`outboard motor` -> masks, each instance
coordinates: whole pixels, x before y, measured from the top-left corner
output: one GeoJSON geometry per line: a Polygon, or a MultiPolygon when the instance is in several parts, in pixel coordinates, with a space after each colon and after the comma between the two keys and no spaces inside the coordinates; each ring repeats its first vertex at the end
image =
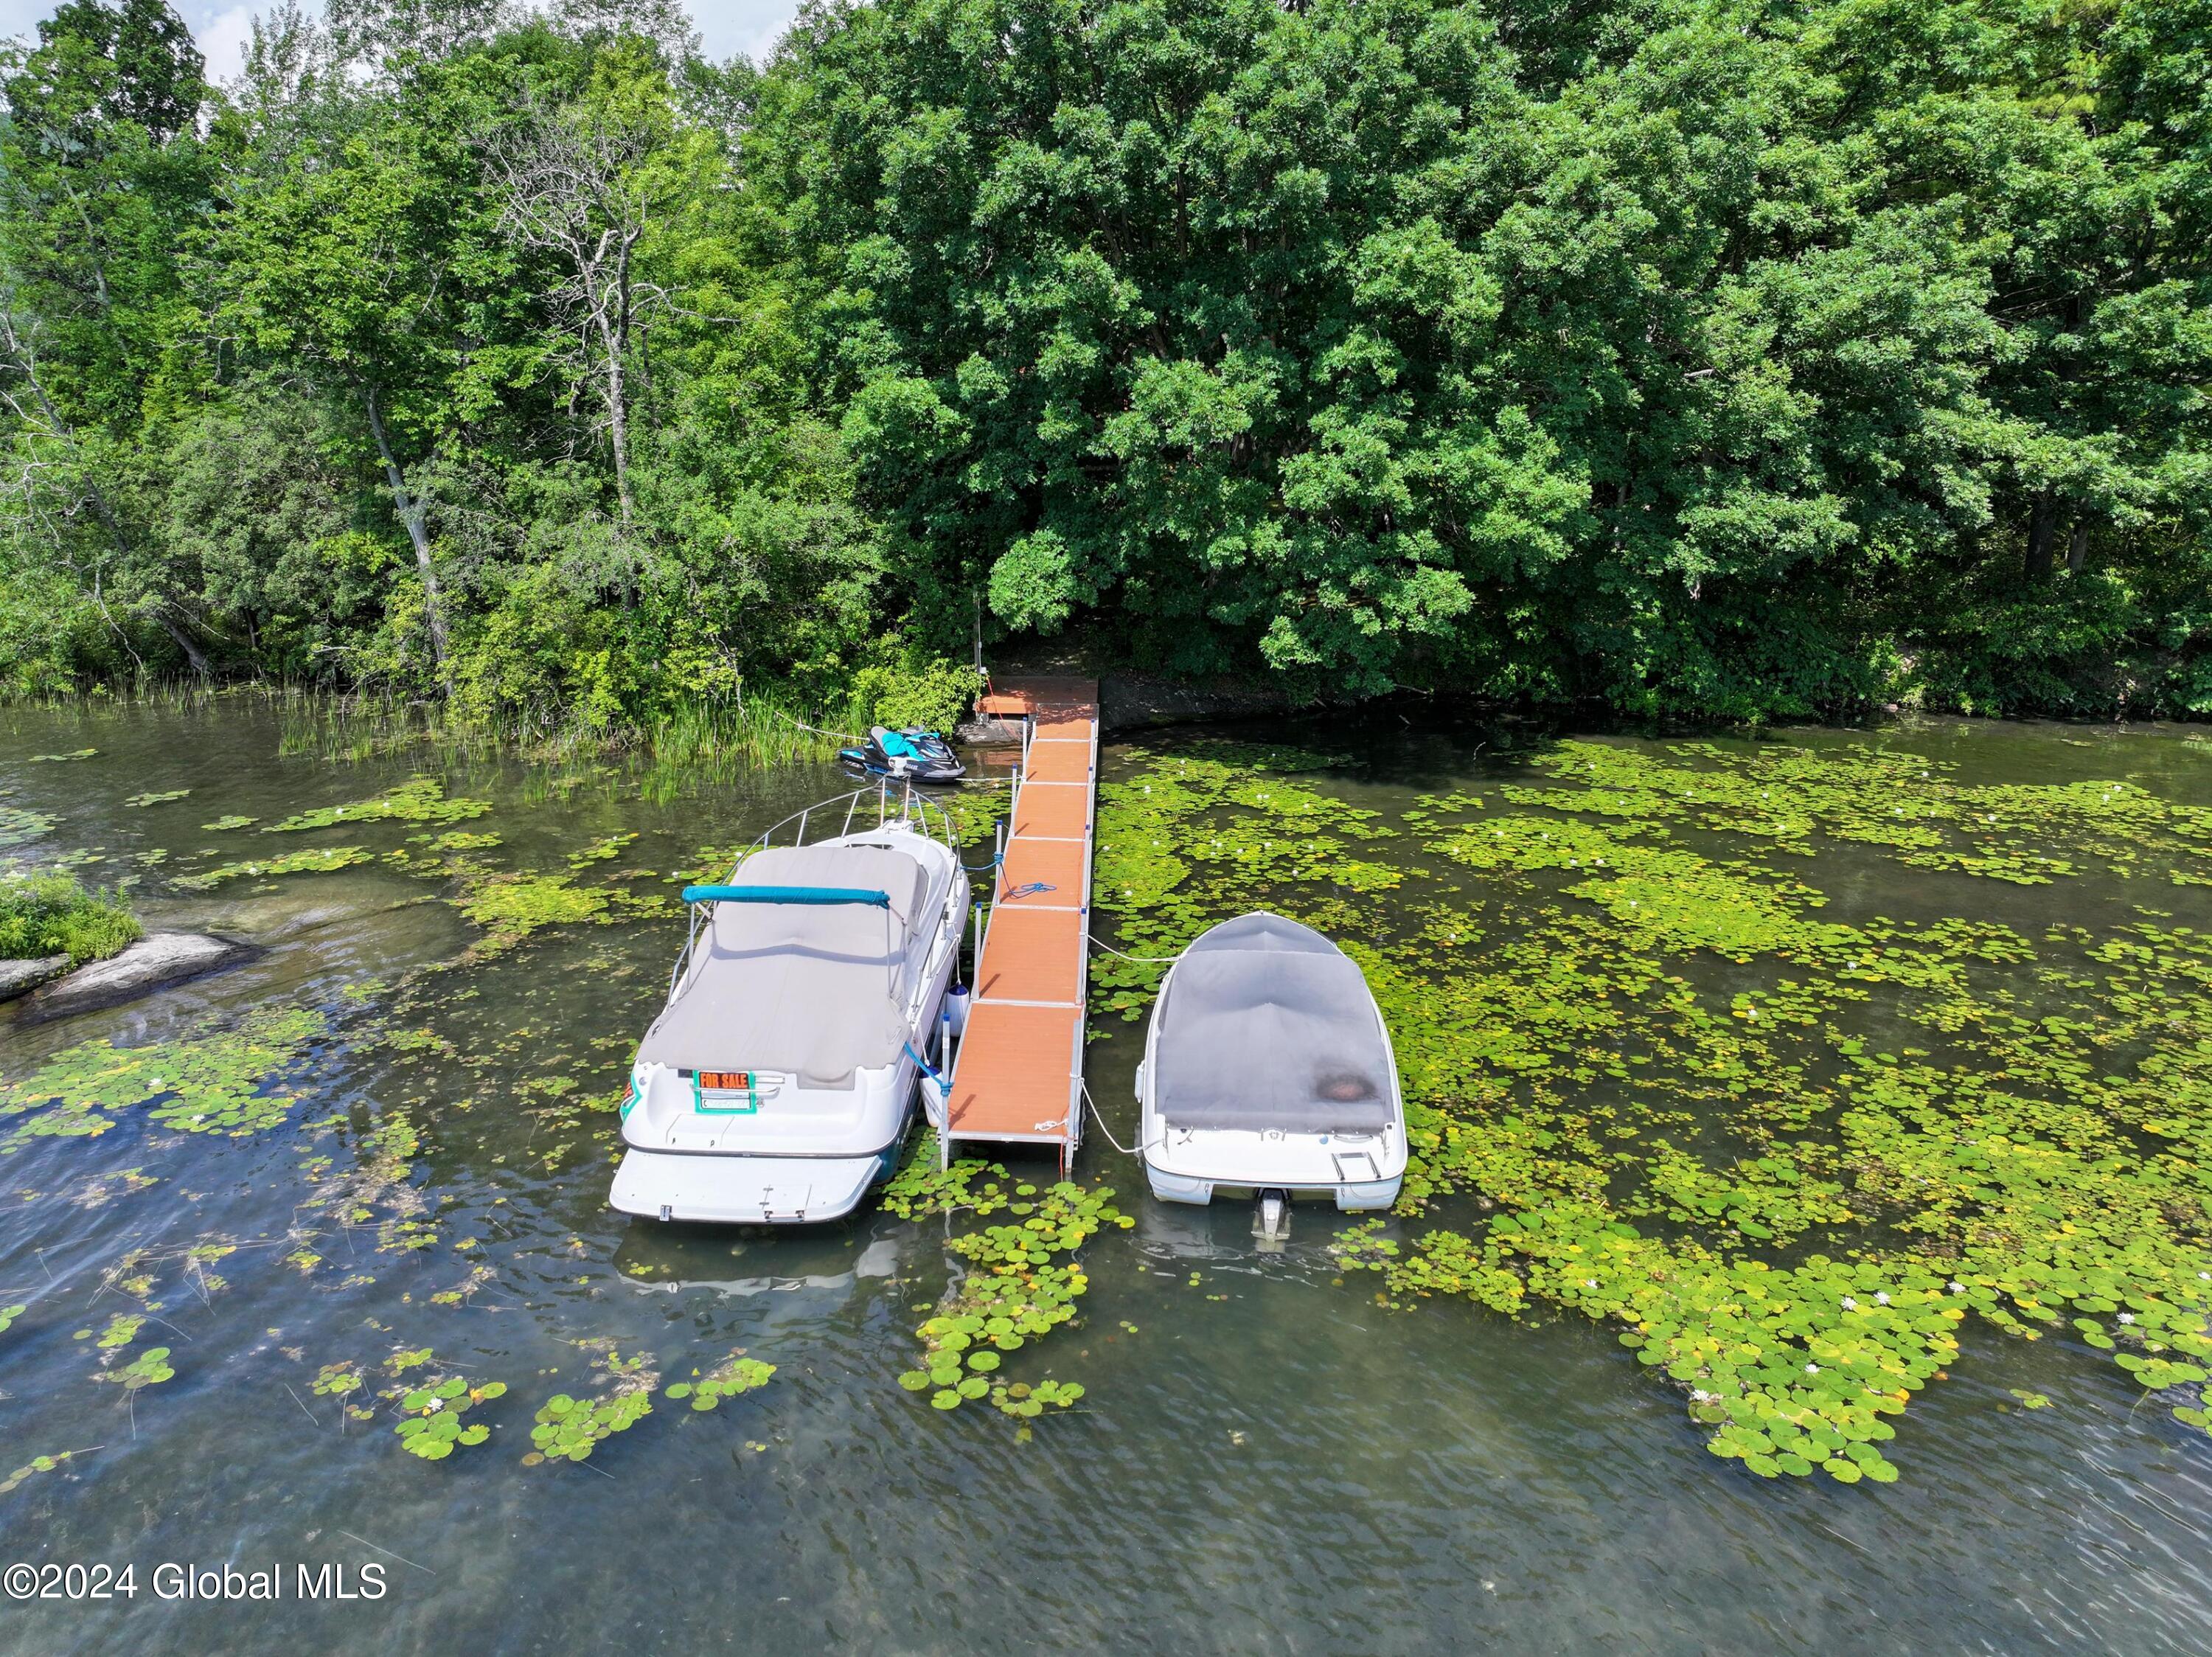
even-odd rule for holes
{"type": "Polygon", "coordinates": [[[1259,1252],[1262,1253],[1280,1253],[1288,1238],[1290,1230],[1290,1202],[1288,1193],[1279,1188],[1266,1188],[1259,1192],[1252,1234],[1259,1240],[1259,1252]]]}

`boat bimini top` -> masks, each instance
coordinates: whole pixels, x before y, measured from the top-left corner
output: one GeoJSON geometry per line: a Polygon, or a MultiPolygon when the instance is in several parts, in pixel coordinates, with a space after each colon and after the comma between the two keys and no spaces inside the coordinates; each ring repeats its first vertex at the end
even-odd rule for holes
{"type": "Polygon", "coordinates": [[[912,1034],[901,984],[915,941],[927,923],[942,918],[925,912],[930,872],[908,853],[871,845],[818,844],[763,849],[747,858],[726,886],[687,888],[686,899],[711,905],[704,937],[695,945],[671,1000],[641,1045],[639,1060],[688,1070],[722,1069],[739,1055],[749,1068],[795,1075],[807,1087],[848,1086],[854,1072],[891,1063],[912,1034]]]}
{"type": "Polygon", "coordinates": [[[1191,944],[1170,970],[1155,1008],[1138,1091],[1145,1103],[1142,1148],[1156,1195],[1168,1200],[1208,1203],[1216,1186],[1328,1192],[1346,1208],[1380,1207],[1395,1200],[1407,1158],[1401,1101],[1389,1034],[1358,966],[1320,933],[1264,911],[1218,924],[1191,944]]]}

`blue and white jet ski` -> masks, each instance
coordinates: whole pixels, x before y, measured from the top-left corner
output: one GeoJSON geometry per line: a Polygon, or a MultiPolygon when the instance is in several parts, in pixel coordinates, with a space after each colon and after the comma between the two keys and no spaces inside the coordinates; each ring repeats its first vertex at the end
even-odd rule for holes
{"type": "Polygon", "coordinates": [[[953,782],[963,776],[965,768],[941,734],[917,728],[901,730],[875,726],[864,746],[842,750],[839,756],[848,772],[856,777],[878,777],[901,783],[928,783],[953,782]]]}

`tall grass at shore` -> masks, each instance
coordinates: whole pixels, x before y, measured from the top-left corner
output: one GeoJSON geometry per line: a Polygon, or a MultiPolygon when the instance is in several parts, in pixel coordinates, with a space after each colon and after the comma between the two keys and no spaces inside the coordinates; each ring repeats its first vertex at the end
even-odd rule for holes
{"type": "Polygon", "coordinates": [[[831,760],[841,745],[840,737],[820,728],[822,716],[803,717],[769,695],[719,698],[687,704],[650,723],[597,728],[570,722],[477,722],[455,719],[441,705],[359,696],[336,696],[288,690],[270,692],[279,702],[281,754],[358,762],[403,752],[428,752],[450,759],[484,759],[506,752],[551,764],[624,755],[652,770],[743,768],[831,760]]]}
{"type": "Polygon", "coordinates": [[[830,763],[869,721],[858,705],[826,711],[799,707],[772,691],[739,690],[687,703],[649,721],[595,726],[568,715],[477,721],[458,716],[442,702],[269,682],[213,685],[196,680],[149,680],[79,696],[16,698],[4,703],[5,710],[52,711],[137,709],[173,713],[203,713],[224,704],[256,703],[275,714],[281,756],[357,764],[404,756],[450,767],[516,758],[542,768],[617,763],[635,771],[647,795],[664,798],[681,785],[767,767],[830,763]]]}
{"type": "Polygon", "coordinates": [[[112,956],[142,936],[143,929],[117,895],[86,889],[67,874],[32,874],[13,870],[0,880],[0,959],[38,959],[67,954],[73,967],[112,956]]]}

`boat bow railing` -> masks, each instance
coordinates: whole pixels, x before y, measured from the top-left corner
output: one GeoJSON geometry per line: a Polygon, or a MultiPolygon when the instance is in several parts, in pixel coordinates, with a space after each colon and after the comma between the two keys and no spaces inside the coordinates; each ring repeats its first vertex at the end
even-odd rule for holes
{"type": "Polygon", "coordinates": [[[886,778],[874,789],[862,789],[811,805],[778,821],[747,847],[745,855],[776,845],[799,846],[838,838],[856,832],[907,825],[942,841],[957,855],[957,840],[951,818],[940,804],[917,791],[911,783],[904,784],[899,796],[894,800],[886,778]],[[807,837],[810,827],[817,831],[811,840],[807,837]],[[868,808],[872,804],[872,822],[868,808]]]}

